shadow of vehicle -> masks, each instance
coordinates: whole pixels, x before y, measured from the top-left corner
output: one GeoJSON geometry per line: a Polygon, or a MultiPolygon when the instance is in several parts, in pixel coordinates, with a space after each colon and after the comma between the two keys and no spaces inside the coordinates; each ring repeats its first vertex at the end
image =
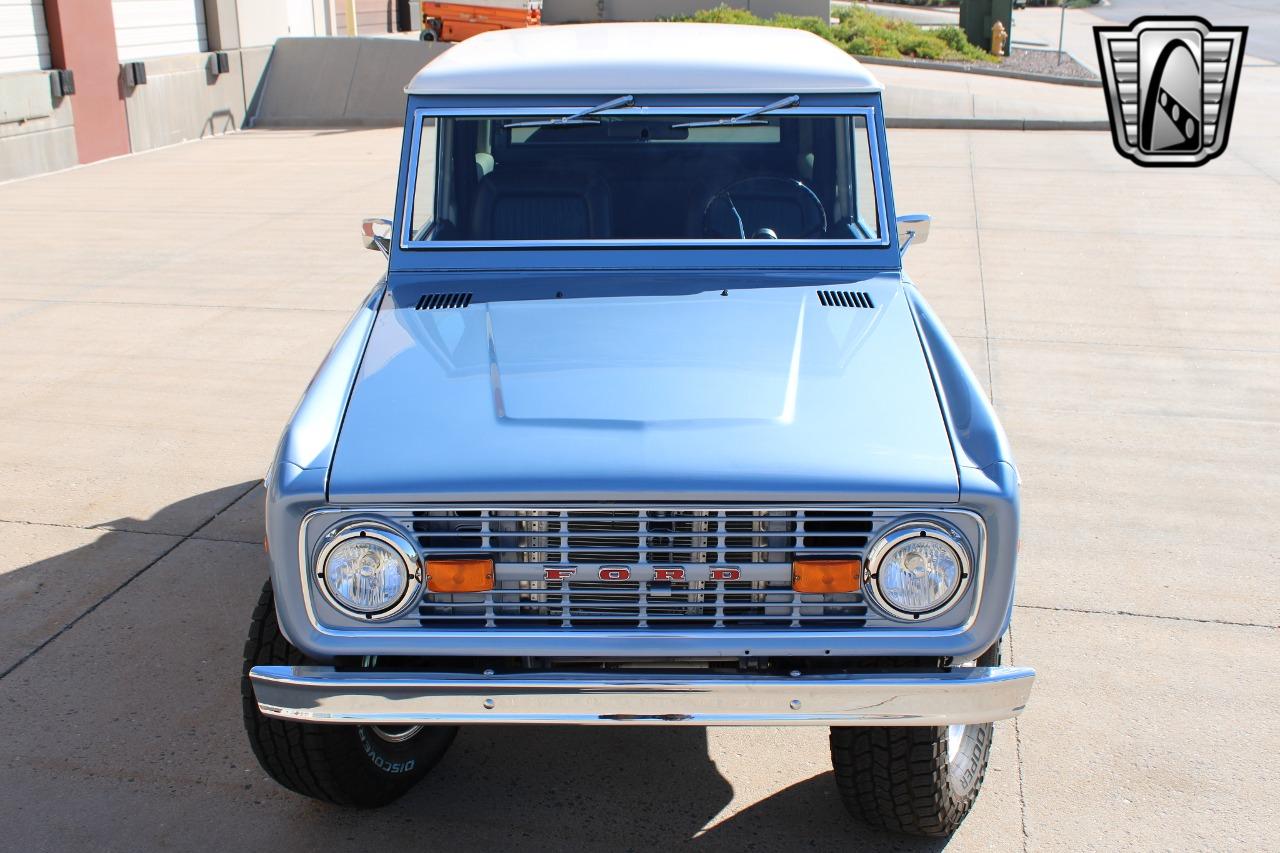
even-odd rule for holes
{"type": "MultiPolygon", "coordinates": [[[[98,849],[447,850],[699,850],[936,850],[939,846],[879,835],[856,824],[843,810],[828,772],[770,794],[770,778],[740,779],[752,803],[722,818],[735,799],[735,786],[716,766],[707,729],[675,727],[465,727],[440,765],[404,798],[381,810],[361,811],[332,807],[294,795],[269,780],[256,764],[241,727],[238,682],[241,648],[267,565],[261,546],[261,507],[249,481],[177,501],[147,519],[118,519],[88,544],[0,575],[0,618],[46,595],[66,600],[38,603],[49,624],[45,634],[24,640],[38,651],[0,681],[0,738],[8,754],[0,766],[0,819],[15,850],[67,849],[71,839],[91,839],[98,849]],[[94,577],[99,565],[124,558],[136,561],[88,596],[75,586],[94,577]],[[190,529],[184,537],[126,532],[147,529],[190,529]],[[137,551],[138,541],[155,539],[155,553],[137,551]]],[[[755,729],[732,732],[737,751],[755,729]]],[[[782,732],[785,743],[800,732],[782,732]]]]}

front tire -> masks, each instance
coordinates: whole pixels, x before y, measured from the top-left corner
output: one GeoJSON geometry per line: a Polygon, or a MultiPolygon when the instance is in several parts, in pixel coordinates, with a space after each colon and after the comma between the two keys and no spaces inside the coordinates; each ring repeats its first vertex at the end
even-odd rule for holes
{"type": "MultiPolygon", "coordinates": [[[[930,727],[832,727],[830,738],[835,780],[844,804],[853,816],[873,827],[920,836],[944,837],[953,834],[972,808],[987,772],[993,733],[993,723],[930,727]]],[[[975,661],[978,666],[994,666],[1000,664],[1000,641],[975,661]]]]}
{"type": "Polygon", "coordinates": [[[381,727],[309,724],[270,718],[260,713],[249,676],[250,669],[257,665],[305,665],[311,662],[285,639],[277,623],[272,587],[268,580],[256,606],[245,648],[241,685],[244,724],[252,750],[264,771],[279,784],[297,793],[337,805],[371,808],[387,805],[407,792],[438,763],[456,735],[456,726],[414,727],[381,727]]]}

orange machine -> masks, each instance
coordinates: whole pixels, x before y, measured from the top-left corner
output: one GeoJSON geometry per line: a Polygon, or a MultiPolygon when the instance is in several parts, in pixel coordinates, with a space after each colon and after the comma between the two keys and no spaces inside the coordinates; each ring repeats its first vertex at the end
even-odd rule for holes
{"type": "Polygon", "coordinates": [[[420,38],[426,41],[437,41],[458,42],[477,34],[488,31],[539,25],[541,21],[541,0],[479,0],[464,3],[423,0],[421,4],[423,29],[420,38]]]}

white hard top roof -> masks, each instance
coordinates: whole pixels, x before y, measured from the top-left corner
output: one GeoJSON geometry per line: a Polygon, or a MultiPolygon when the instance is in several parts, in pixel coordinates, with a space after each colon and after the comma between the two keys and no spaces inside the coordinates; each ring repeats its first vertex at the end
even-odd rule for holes
{"type": "Polygon", "coordinates": [[[480,34],[451,47],[418,72],[404,91],[413,95],[548,94],[780,93],[788,94],[880,92],[883,87],[861,64],[832,43],[806,31],[776,27],[688,23],[619,23],[528,27],[480,34]]]}

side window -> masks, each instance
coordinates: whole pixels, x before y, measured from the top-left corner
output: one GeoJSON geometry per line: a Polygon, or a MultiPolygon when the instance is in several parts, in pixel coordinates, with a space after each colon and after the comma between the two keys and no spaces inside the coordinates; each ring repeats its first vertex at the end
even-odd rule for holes
{"type": "Polygon", "coordinates": [[[876,194],[874,178],[874,165],[868,124],[865,116],[854,116],[852,125],[855,195],[855,219],[865,233],[866,237],[875,239],[880,236],[880,225],[876,202],[876,194]]]}
{"type": "Polygon", "coordinates": [[[437,153],[437,124],[434,119],[423,117],[412,203],[411,232],[414,240],[423,239],[425,230],[431,225],[435,217],[435,201],[437,153]]]}

